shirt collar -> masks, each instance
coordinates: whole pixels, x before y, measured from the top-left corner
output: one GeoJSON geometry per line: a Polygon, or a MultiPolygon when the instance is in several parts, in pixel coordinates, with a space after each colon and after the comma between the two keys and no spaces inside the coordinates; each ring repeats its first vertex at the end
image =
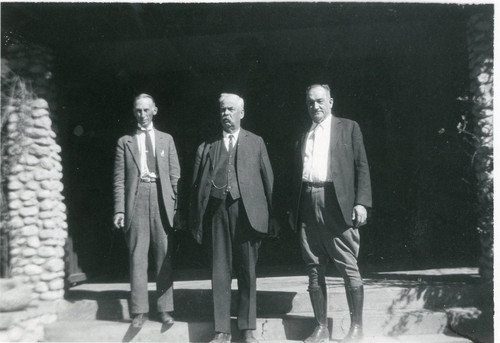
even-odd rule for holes
{"type": "Polygon", "coordinates": [[[317,127],[320,127],[322,129],[328,128],[331,124],[332,118],[332,114],[329,114],[322,122],[318,123],[313,122],[311,126],[310,131],[314,131],[317,127]]]}
{"type": "Polygon", "coordinates": [[[138,124],[138,128],[141,132],[153,130],[153,124],[152,122],[145,128],[138,124]]]}
{"type": "Polygon", "coordinates": [[[226,139],[226,138],[229,139],[229,135],[233,135],[233,136],[235,140],[236,141],[237,141],[240,131],[240,129],[239,129],[232,133],[229,133],[223,130],[223,138],[226,139]]]}

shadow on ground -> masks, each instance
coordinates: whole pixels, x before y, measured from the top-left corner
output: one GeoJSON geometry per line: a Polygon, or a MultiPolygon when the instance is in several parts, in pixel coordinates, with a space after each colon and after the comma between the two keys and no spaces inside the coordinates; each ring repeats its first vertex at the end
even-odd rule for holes
{"type": "MultiPolygon", "coordinates": [[[[112,321],[130,319],[129,303],[130,295],[128,291],[115,290],[109,291],[99,291],[73,290],[68,293],[67,300],[71,303],[84,300],[96,301],[97,307],[95,319],[100,320],[108,320],[112,321]]],[[[177,320],[184,321],[191,320],[195,318],[200,321],[213,318],[212,290],[188,289],[176,289],[174,292],[174,316],[177,320]]],[[[288,313],[292,308],[292,302],[297,292],[261,291],[257,291],[257,307],[258,314],[266,314],[268,317],[279,316],[284,313],[288,313]]],[[[150,311],[149,316],[152,319],[157,319],[158,315],[156,311],[156,298],[155,291],[149,291],[149,298],[150,311]]],[[[237,290],[232,290],[231,312],[234,317],[237,313],[237,290]]]]}
{"type": "Polygon", "coordinates": [[[393,299],[391,306],[387,310],[386,328],[388,336],[397,336],[405,334],[412,326],[426,320],[426,312],[413,311],[399,317],[398,321],[393,321],[398,311],[420,304],[422,309],[447,313],[447,320],[444,324],[443,331],[451,335],[457,334],[471,339],[475,342],[487,343],[491,342],[487,337],[493,334],[492,327],[488,328],[485,323],[493,320],[486,314],[481,315],[482,319],[477,315],[473,318],[469,316],[465,318],[449,313],[459,309],[475,309],[483,303],[492,303],[493,299],[485,299],[489,292],[482,292],[482,282],[478,273],[464,273],[457,270],[455,274],[451,273],[442,275],[438,273],[430,275],[427,271],[421,274],[417,272],[409,273],[401,272],[371,273],[365,281],[365,285],[379,287],[401,287],[399,295],[393,299]]]}

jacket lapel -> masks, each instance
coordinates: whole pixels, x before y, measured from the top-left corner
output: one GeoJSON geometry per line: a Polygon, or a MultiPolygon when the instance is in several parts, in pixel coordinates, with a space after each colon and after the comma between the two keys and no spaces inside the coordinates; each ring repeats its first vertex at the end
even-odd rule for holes
{"type": "Polygon", "coordinates": [[[210,162],[210,170],[213,170],[215,167],[215,162],[217,157],[217,153],[220,146],[221,145],[222,137],[211,142],[208,153],[210,162]]]}
{"type": "Polygon", "coordinates": [[[249,145],[245,143],[247,139],[248,133],[245,129],[240,129],[238,140],[236,143],[236,166],[241,165],[241,163],[240,163],[242,159],[245,159],[246,154],[246,150],[245,150],[248,146],[249,145]]]}
{"type": "Polygon", "coordinates": [[[334,143],[330,145],[333,147],[336,147],[338,143],[339,139],[341,135],[342,126],[342,122],[336,117],[332,117],[331,128],[331,142],[334,143]]]}
{"type": "Polygon", "coordinates": [[[342,122],[336,117],[332,117],[331,125],[330,142],[330,160],[332,163],[335,159],[334,158],[334,152],[336,149],[341,135],[342,129],[342,122]]]}
{"type": "Polygon", "coordinates": [[[163,163],[159,163],[160,161],[164,156],[167,150],[167,143],[164,137],[160,133],[159,131],[155,129],[155,156],[156,156],[158,172],[161,173],[164,171],[162,169],[163,163]]]}
{"type": "Polygon", "coordinates": [[[140,156],[138,143],[137,139],[135,135],[129,136],[127,144],[127,146],[131,152],[134,161],[139,171],[140,169],[140,156]]]}
{"type": "Polygon", "coordinates": [[[309,131],[309,129],[303,133],[300,139],[300,157],[302,165],[303,165],[304,157],[305,155],[306,141],[309,131]]]}

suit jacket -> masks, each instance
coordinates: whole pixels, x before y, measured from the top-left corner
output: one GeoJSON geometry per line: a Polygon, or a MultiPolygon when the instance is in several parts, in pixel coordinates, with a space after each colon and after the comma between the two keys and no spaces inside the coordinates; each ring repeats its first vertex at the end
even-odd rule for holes
{"type": "MultiPolygon", "coordinates": [[[[241,128],[237,144],[236,159],[235,164],[238,184],[242,201],[251,226],[255,230],[262,233],[268,233],[268,223],[272,209],[272,193],[274,177],[266,147],[262,138],[241,128]]],[[[201,244],[203,235],[203,219],[210,195],[211,187],[211,181],[214,175],[214,170],[216,162],[216,153],[223,143],[222,134],[201,144],[197,150],[194,167],[189,208],[189,226],[195,239],[201,244]]]]}
{"type": "MultiPolygon", "coordinates": [[[[359,125],[354,121],[348,119],[333,117],[332,120],[329,159],[329,167],[332,173],[334,186],[338,202],[345,221],[347,225],[352,226],[352,211],[354,206],[358,204],[362,205],[368,208],[372,206],[371,184],[369,168],[361,131],[359,125]]],[[[292,193],[293,204],[292,205],[292,212],[293,216],[292,221],[293,229],[297,229],[297,225],[302,185],[303,159],[306,139],[308,131],[305,131],[296,144],[294,157],[295,171],[292,193]]]]}
{"type": "MultiPolygon", "coordinates": [[[[140,156],[138,143],[136,135],[125,135],[118,140],[116,149],[114,175],[114,213],[125,213],[125,231],[130,230],[131,219],[136,203],[136,196],[138,188],[140,176],[140,156]]],[[[161,194],[170,226],[173,226],[173,221],[177,189],[177,184],[180,177],[180,167],[174,142],[172,136],[166,133],[161,132],[155,129],[155,149],[158,173],[157,177],[160,178],[161,194]]]]}

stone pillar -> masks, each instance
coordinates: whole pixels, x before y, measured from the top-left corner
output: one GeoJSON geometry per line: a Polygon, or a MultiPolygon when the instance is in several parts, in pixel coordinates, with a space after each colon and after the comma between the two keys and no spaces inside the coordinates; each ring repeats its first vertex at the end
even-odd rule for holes
{"type": "Polygon", "coordinates": [[[33,301],[62,299],[64,292],[64,247],[67,235],[66,210],[61,192],[64,188],[62,183],[61,148],[55,141],[55,133],[52,131],[47,102],[41,98],[16,106],[10,106],[7,112],[8,120],[7,149],[9,156],[15,156],[15,161],[12,163],[7,185],[8,193],[10,253],[11,277],[21,277],[25,283],[31,283],[34,290],[33,301]]]}
{"type": "Polygon", "coordinates": [[[7,217],[7,229],[9,241],[9,257],[10,277],[21,285],[30,289],[29,308],[11,311],[0,308],[2,318],[14,318],[9,324],[0,329],[0,341],[43,341],[43,325],[57,320],[56,309],[58,300],[63,300],[65,275],[64,268],[65,245],[67,237],[66,208],[64,203],[62,178],[61,149],[55,140],[56,135],[52,128],[48,103],[43,99],[36,99],[20,78],[15,77],[8,103],[2,110],[2,119],[5,135],[2,140],[2,171],[6,179],[7,217]]]}

